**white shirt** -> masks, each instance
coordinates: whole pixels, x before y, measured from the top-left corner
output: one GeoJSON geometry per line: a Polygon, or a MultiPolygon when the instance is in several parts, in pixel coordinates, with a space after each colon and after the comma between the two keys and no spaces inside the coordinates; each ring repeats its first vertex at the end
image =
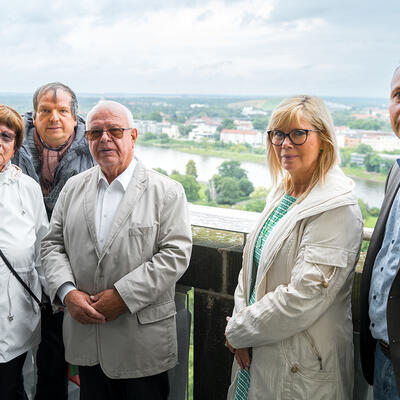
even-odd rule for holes
{"type": "MultiPolygon", "coordinates": [[[[106,242],[116,213],[123,197],[132,178],[137,161],[133,158],[131,162],[123,172],[109,184],[103,172],[99,168],[99,172],[96,203],[96,230],[99,247],[101,251],[106,242]]],[[[76,289],[75,285],[71,282],[66,282],[58,289],[57,294],[63,304],[66,295],[71,291],[76,289]]]]}

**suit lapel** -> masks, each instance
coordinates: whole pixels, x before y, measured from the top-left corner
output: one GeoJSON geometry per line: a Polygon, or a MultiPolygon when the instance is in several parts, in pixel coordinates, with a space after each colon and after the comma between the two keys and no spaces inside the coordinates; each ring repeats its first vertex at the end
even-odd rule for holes
{"type": "Polygon", "coordinates": [[[109,248],[123,226],[125,222],[134,210],[137,203],[142,194],[147,187],[147,174],[144,165],[138,160],[131,180],[115,215],[113,223],[105,245],[101,254],[101,258],[107,253],[109,248]]]}
{"type": "Polygon", "coordinates": [[[377,250],[375,251],[373,259],[375,259],[376,254],[381,247],[385,230],[387,220],[395,197],[400,186],[400,171],[399,167],[395,164],[388,179],[387,190],[382,204],[381,211],[374,230],[373,235],[370,242],[377,250]]]}
{"type": "Polygon", "coordinates": [[[84,203],[83,201],[84,209],[84,214],[92,242],[93,243],[98,257],[100,256],[100,252],[99,248],[97,235],[96,230],[96,220],[95,222],[96,204],[97,192],[99,167],[94,168],[92,173],[87,175],[85,179],[86,183],[84,191],[84,203]]]}

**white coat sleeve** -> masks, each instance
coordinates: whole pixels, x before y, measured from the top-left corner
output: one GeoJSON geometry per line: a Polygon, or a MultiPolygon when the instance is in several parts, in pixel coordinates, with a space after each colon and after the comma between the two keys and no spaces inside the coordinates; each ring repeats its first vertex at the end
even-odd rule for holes
{"type": "Polygon", "coordinates": [[[181,277],[188,267],[192,248],[191,226],[190,224],[187,206],[186,197],[182,187],[177,185],[172,189],[166,191],[160,213],[160,225],[157,245],[158,251],[153,255],[151,259],[143,263],[116,282],[114,286],[119,293],[132,314],[151,304],[153,304],[164,292],[175,285],[176,281],[181,277]]]}
{"type": "Polygon", "coordinates": [[[310,327],[324,312],[333,302],[339,291],[346,285],[351,286],[355,264],[358,258],[362,235],[362,220],[358,217],[359,211],[347,206],[339,209],[325,212],[310,220],[303,233],[296,261],[293,267],[289,284],[280,284],[275,290],[268,293],[252,305],[244,308],[232,317],[227,325],[226,334],[229,343],[235,348],[253,347],[275,343],[289,337],[310,327]],[[320,226],[331,227],[323,230],[320,226]]]}
{"type": "Polygon", "coordinates": [[[59,288],[66,282],[71,282],[75,285],[75,281],[68,257],[65,250],[63,230],[64,226],[65,198],[69,185],[68,181],[60,193],[52,214],[49,231],[42,241],[41,250],[41,259],[43,268],[49,291],[49,295],[52,302],[59,305],[62,305],[56,295],[59,288]]]}

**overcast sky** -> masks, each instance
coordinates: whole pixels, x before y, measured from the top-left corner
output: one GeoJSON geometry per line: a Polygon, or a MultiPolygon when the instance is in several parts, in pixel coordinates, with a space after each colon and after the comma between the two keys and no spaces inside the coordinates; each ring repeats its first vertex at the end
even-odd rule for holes
{"type": "Polygon", "coordinates": [[[49,81],[58,80],[68,84],[79,93],[133,93],[251,95],[273,96],[305,93],[328,96],[371,97],[387,97],[392,73],[395,66],[400,63],[400,0],[302,0],[106,0],[30,1],[14,0],[0,3],[1,56],[0,71],[0,92],[32,92],[36,87],[49,81]]]}

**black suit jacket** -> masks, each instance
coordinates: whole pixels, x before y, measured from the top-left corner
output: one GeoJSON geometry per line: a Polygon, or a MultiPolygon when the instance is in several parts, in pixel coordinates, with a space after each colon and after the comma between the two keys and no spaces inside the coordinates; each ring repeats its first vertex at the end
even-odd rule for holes
{"type": "MultiPolygon", "coordinates": [[[[395,197],[400,186],[400,167],[397,161],[390,171],[386,181],[385,192],[385,196],[376,225],[374,229],[364,265],[361,281],[360,298],[360,345],[362,370],[365,378],[370,385],[373,385],[374,365],[374,360],[376,341],[372,336],[369,328],[370,322],[368,311],[369,309],[369,295],[372,272],[376,256],[381,248],[384,236],[386,223],[395,197]]],[[[387,306],[387,320],[390,349],[398,390],[400,394],[400,275],[399,271],[400,267],[400,262],[390,290],[387,306]]]]}

